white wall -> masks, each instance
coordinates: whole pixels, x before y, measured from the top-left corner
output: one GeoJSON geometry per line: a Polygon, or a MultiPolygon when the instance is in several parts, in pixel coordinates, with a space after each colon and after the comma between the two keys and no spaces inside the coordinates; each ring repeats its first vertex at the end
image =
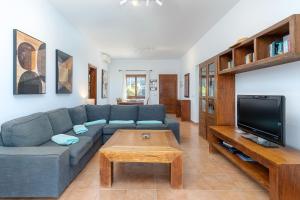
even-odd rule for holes
{"type": "MultiPolygon", "coordinates": [[[[109,66],[110,92],[110,96],[109,101],[112,105],[116,103],[116,98],[121,98],[122,96],[123,74],[123,72],[119,72],[119,70],[153,70],[150,74],[150,79],[158,79],[158,74],[178,74],[178,96],[179,94],[179,80],[180,64],[180,60],[131,60],[127,59],[123,60],[117,59],[112,62],[109,66]]],[[[157,92],[150,92],[150,104],[159,104],[159,85],[157,92]]]]}
{"type": "MultiPolygon", "coordinates": [[[[210,30],[190,49],[182,59],[182,70],[180,74],[191,73],[195,71],[195,66],[202,62],[226,49],[233,44],[238,38],[250,36],[255,34],[292,14],[300,13],[300,1],[274,0],[242,0],[233,8],[210,30]]],[[[236,76],[236,94],[263,94],[286,95],[286,111],[287,133],[286,138],[287,144],[300,149],[300,125],[299,121],[300,117],[299,94],[300,78],[299,80],[300,68],[300,62],[293,63],[251,72],[240,74],[236,76]]],[[[192,120],[198,121],[198,106],[192,103],[192,120]]],[[[198,88],[194,82],[191,87],[198,97],[197,92],[198,88]]],[[[195,101],[196,96],[191,100],[195,101]]]]}
{"type": "MultiPolygon", "coordinates": [[[[46,1],[34,0],[7,0],[0,5],[0,17],[1,21],[0,30],[0,66],[1,70],[0,77],[0,89],[1,93],[0,104],[0,124],[8,120],[21,116],[41,111],[45,111],[61,107],[70,107],[84,103],[87,96],[88,80],[88,62],[98,67],[100,72],[100,67],[107,67],[101,60],[100,50],[95,47],[67,21],[46,1]],[[17,29],[39,39],[47,44],[46,81],[46,95],[25,95],[13,96],[13,29],[17,29]],[[74,61],[73,72],[73,93],[69,95],[57,95],[55,92],[55,49],[59,49],[73,56],[74,61]]],[[[101,95],[101,88],[99,84],[99,90],[98,94],[101,95]]],[[[101,103],[106,103],[107,100],[100,100],[101,103]]],[[[101,79],[97,81],[101,84],[101,79]]]]}

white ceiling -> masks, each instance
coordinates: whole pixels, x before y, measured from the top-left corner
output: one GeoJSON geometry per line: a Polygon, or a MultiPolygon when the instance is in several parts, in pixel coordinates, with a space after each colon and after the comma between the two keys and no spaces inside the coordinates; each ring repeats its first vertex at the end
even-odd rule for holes
{"type": "Polygon", "coordinates": [[[97,47],[114,58],[137,59],[168,59],[181,57],[219,20],[240,0],[163,0],[164,5],[161,7],[153,2],[149,7],[142,5],[134,8],[130,3],[120,7],[120,0],[49,0],[76,28],[96,42],[97,47]]]}

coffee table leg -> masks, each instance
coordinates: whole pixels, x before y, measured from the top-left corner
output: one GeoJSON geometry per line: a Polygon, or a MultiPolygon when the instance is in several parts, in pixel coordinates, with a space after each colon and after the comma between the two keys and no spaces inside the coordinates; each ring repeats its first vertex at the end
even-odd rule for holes
{"type": "Polygon", "coordinates": [[[100,153],[100,183],[102,187],[111,187],[113,178],[113,163],[108,160],[105,156],[104,154],[100,153]]]}
{"type": "Polygon", "coordinates": [[[182,187],[182,181],[183,183],[182,177],[183,169],[182,158],[183,157],[179,156],[171,163],[171,187],[175,189],[183,188],[182,187]]]}

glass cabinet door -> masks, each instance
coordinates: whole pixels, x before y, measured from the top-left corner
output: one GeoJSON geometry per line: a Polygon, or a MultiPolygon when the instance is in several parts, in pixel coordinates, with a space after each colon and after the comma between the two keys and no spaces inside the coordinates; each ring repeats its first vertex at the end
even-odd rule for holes
{"type": "Polygon", "coordinates": [[[207,68],[205,67],[200,68],[201,71],[200,76],[200,88],[201,104],[201,110],[202,112],[206,112],[206,99],[207,83],[207,68]]]}
{"type": "Polygon", "coordinates": [[[206,97],[207,81],[207,72],[206,67],[202,67],[204,68],[201,68],[201,95],[202,97],[206,97]]]}
{"type": "Polygon", "coordinates": [[[215,81],[216,73],[216,67],[215,63],[212,63],[208,65],[208,96],[211,97],[215,97],[215,87],[216,83],[215,85],[216,79],[215,81]]]}
{"type": "Polygon", "coordinates": [[[215,106],[214,99],[208,99],[208,113],[210,114],[214,114],[215,112],[215,106]]]}

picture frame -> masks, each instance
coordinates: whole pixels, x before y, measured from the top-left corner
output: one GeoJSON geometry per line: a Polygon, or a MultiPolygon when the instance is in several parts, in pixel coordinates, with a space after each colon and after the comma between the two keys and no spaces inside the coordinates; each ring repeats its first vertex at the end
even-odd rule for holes
{"type": "Polygon", "coordinates": [[[46,43],[43,42],[27,34],[16,29],[14,29],[13,32],[13,95],[23,95],[42,94],[46,94],[46,43]]]}
{"type": "Polygon", "coordinates": [[[150,91],[157,91],[157,79],[150,79],[149,81],[149,85],[150,91]]]}
{"type": "Polygon", "coordinates": [[[73,57],[64,52],[57,49],[56,50],[56,93],[59,94],[70,94],[72,93],[73,83],[73,57]]]}
{"type": "Polygon", "coordinates": [[[101,90],[101,97],[104,98],[108,98],[108,74],[106,70],[102,69],[102,82],[101,87],[102,85],[101,90]]]}
{"type": "Polygon", "coordinates": [[[190,73],[188,73],[184,75],[184,97],[188,98],[190,97],[190,93],[189,95],[190,91],[189,92],[190,88],[190,73]]]}

